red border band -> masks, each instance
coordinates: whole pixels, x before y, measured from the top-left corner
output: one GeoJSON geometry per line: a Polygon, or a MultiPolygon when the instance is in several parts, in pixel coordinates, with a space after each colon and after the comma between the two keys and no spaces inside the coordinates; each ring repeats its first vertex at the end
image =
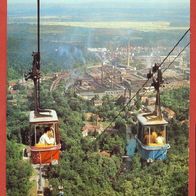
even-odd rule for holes
{"type": "Polygon", "coordinates": [[[196,2],[193,0],[191,0],[190,7],[190,11],[191,15],[190,16],[191,36],[191,42],[190,49],[191,53],[190,58],[190,70],[191,68],[190,76],[190,80],[191,84],[190,87],[190,122],[189,141],[189,196],[195,196],[196,190],[195,191],[196,184],[195,169],[196,159],[195,152],[196,148],[195,144],[196,134],[195,135],[196,129],[196,116],[195,114],[196,108],[196,66],[196,24],[195,20],[196,16],[196,2]]]}
{"type": "Polygon", "coordinates": [[[5,195],[6,195],[6,147],[6,74],[6,64],[7,46],[6,48],[7,42],[7,4],[6,0],[1,0],[0,3],[0,156],[1,154],[0,163],[0,195],[4,196],[5,195]]]}

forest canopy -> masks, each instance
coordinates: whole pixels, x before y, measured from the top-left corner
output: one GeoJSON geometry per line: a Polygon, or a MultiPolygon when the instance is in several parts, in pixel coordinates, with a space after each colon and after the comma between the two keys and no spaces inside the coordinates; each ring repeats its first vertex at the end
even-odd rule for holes
{"type": "MultiPolygon", "coordinates": [[[[163,105],[172,108],[176,113],[176,118],[169,121],[168,133],[169,141],[171,148],[168,153],[168,158],[164,161],[156,161],[148,165],[141,163],[138,153],[132,158],[128,169],[122,169],[126,167],[126,162],[123,161],[122,157],[125,153],[126,140],[125,135],[125,131],[127,123],[132,125],[135,119],[127,115],[128,109],[122,113],[114,122],[115,133],[105,132],[99,139],[94,140],[92,135],[83,138],[81,129],[84,125],[84,113],[89,112],[98,114],[106,124],[116,115],[121,107],[121,104],[115,104],[113,97],[103,97],[103,106],[94,107],[90,101],[86,101],[77,96],[73,91],[69,91],[64,94],[63,81],[54,92],[49,92],[50,81],[43,81],[41,91],[42,107],[55,109],[58,115],[60,122],[61,139],[65,144],[65,149],[61,154],[59,165],[50,167],[50,171],[48,174],[49,183],[53,186],[53,195],[57,195],[58,191],[58,185],[63,185],[65,195],[143,195],[186,195],[188,190],[188,125],[183,121],[188,118],[189,88],[181,88],[163,92],[161,96],[163,105]],[[109,156],[102,156],[101,151],[109,152],[109,156]],[[178,99],[178,105],[175,103],[178,99]]],[[[17,105],[12,102],[8,102],[7,119],[8,119],[7,132],[7,194],[25,196],[32,185],[29,180],[32,173],[32,169],[30,164],[22,160],[22,153],[23,145],[28,145],[28,133],[29,131],[28,118],[29,111],[33,109],[33,101],[31,96],[27,96],[28,88],[21,88],[17,95],[12,99],[16,99],[17,105]]],[[[137,107],[131,109],[137,114],[137,107]]]]}

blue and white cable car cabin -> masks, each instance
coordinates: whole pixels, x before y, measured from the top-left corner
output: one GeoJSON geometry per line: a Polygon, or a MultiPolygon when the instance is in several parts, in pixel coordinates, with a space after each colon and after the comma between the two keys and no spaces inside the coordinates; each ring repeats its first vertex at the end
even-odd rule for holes
{"type": "MultiPolygon", "coordinates": [[[[157,79],[153,78],[153,80],[152,87],[153,85],[156,91],[156,101],[155,108],[154,112],[150,113],[143,113],[138,115],[137,117],[138,123],[138,127],[136,139],[137,143],[137,148],[140,154],[142,159],[148,161],[146,162],[151,162],[154,160],[165,160],[167,157],[167,150],[171,147],[168,143],[167,130],[167,126],[168,122],[164,119],[161,112],[160,99],[160,94],[159,90],[160,84],[162,84],[163,83],[161,70],[157,69],[158,73],[157,74],[157,79]]],[[[155,66],[157,66],[156,63],[155,66]]]]}
{"type": "Polygon", "coordinates": [[[150,113],[151,114],[142,113],[144,114],[140,114],[137,116],[138,124],[138,133],[136,137],[137,145],[138,150],[142,158],[143,159],[149,161],[147,162],[154,160],[164,160],[166,159],[167,151],[170,147],[168,143],[167,142],[167,126],[168,122],[164,119],[157,119],[156,116],[150,113]]]}

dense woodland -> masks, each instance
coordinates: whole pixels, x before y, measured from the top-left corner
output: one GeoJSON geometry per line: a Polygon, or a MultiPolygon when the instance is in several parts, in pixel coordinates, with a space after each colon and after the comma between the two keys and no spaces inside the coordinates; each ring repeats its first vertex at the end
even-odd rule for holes
{"type": "MultiPolygon", "coordinates": [[[[135,117],[139,110],[140,105],[134,106],[129,106],[115,121],[113,127],[118,131],[114,133],[106,132],[94,141],[92,136],[82,137],[81,129],[84,124],[84,112],[92,112],[98,114],[106,124],[110,122],[122,107],[121,103],[115,102],[113,98],[108,96],[104,97],[102,106],[94,107],[92,102],[83,100],[70,90],[64,93],[64,84],[63,80],[56,90],[51,93],[48,91],[52,81],[43,81],[41,91],[41,104],[43,108],[48,108],[55,109],[60,120],[61,139],[65,145],[64,151],[62,151],[59,165],[50,167],[48,177],[50,184],[54,187],[53,195],[57,195],[58,191],[58,185],[62,185],[64,188],[65,195],[82,195],[86,196],[101,195],[124,195],[128,196],[149,195],[155,196],[160,195],[172,195],[187,195],[188,190],[188,127],[186,121],[188,119],[189,95],[189,88],[181,88],[169,91],[164,90],[161,96],[162,104],[171,108],[177,113],[176,118],[169,121],[169,142],[171,146],[168,155],[168,159],[164,161],[156,161],[150,164],[142,164],[137,152],[131,161],[129,169],[124,169],[124,163],[121,156],[125,154],[125,130],[126,126],[134,126],[135,117]],[[100,155],[99,150],[105,150],[112,155],[109,157],[100,155]]],[[[22,160],[22,151],[24,145],[28,145],[28,138],[29,128],[28,119],[29,111],[33,109],[33,99],[31,94],[32,88],[25,86],[17,85],[18,94],[14,95],[8,94],[7,117],[7,196],[26,196],[33,185],[29,180],[33,174],[31,165],[27,162],[22,160]]]]}

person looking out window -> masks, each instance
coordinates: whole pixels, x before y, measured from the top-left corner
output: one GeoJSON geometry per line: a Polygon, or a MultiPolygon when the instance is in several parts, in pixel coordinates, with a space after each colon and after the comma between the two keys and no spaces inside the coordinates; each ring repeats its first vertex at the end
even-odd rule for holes
{"type": "Polygon", "coordinates": [[[40,137],[38,145],[39,144],[50,145],[54,145],[55,143],[55,141],[53,131],[54,131],[52,127],[46,127],[44,131],[44,134],[40,137]]]}

